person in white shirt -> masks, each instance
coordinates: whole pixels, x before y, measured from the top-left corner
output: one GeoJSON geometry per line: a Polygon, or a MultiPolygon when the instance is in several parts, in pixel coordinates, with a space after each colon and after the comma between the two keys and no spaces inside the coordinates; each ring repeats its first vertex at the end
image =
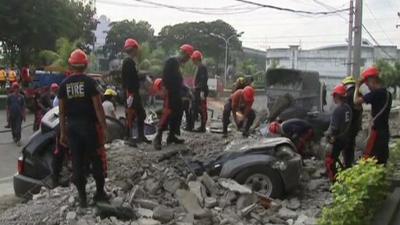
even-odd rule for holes
{"type": "Polygon", "coordinates": [[[117,95],[115,91],[111,89],[107,89],[104,94],[104,100],[102,104],[106,116],[107,116],[111,117],[116,118],[115,109],[116,111],[115,106],[113,100],[114,96],[116,96],[117,95]]]}

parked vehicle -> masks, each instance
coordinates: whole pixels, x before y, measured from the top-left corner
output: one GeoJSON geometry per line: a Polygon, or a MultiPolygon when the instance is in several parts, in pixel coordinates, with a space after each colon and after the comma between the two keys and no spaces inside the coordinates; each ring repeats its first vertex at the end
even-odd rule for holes
{"type": "MultiPolygon", "coordinates": [[[[17,165],[17,173],[13,178],[14,190],[16,195],[22,197],[29,197],[39,192],[42,186],[50,187],[50,177],[52,173],[53,151],[55,146],[56,132],[59,126],[58,107],[55,107],[43,116],[40,129],[32,135],[28,143],[22,148],[22,155],[18,158],[17,165]]],[[[107,141],[109,142],[115,139],[124,139],[125,131],[123,124],[118,120],[107,116],[106,120],[108,129],[107,128],[106,137],[107,141]]]]}
{"type": "Polygon", "coordinates": [[[193,162],[189,164],[192,170],[198,175],[207,172],[212,176],[217,176],[225,178],[231,178],[242,184],[248,186],[254,190],[254,191],[273,198],[282,198],[286,192],[289,192],[300,184],[300,177],[302,169],[302,165],[301,156],[295,152],[295,147],[289,139],[280,137],[278,138],[268,138],[260,140],[256,144],[232,145],[219,156],[216,159],[212,159],[208,162],[193,162]]]}

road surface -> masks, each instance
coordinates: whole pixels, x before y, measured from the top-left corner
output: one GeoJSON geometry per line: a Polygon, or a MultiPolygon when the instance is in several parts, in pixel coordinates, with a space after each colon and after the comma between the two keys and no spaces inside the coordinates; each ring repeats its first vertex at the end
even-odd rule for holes
{"type": "MultiPolygon", "coordinates": [[[[12,180],[12,176],[16,173],[17,161],[22,147],[19,147],[13,142],[12,137],[10,132],[1,132],[8,129],[4,128],[6,124],[6,112],[0,109],[0,196],[3,195],[13,193],[12,180]]],[[[22,145],[26,144],[33,132],[31,124],[33,123],[33,115],[29,114],[26,121],[23,124],[22,137],[21,141],[22,145]]]]}

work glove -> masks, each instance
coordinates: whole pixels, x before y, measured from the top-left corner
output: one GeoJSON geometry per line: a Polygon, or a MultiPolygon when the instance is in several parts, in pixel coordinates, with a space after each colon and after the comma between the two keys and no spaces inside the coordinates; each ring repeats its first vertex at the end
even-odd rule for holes
{"type": "Polygon", "coordinates": [[[200,98],[201,100],[205,100],[205,93],[204,92],[200,92],[200,98]]]}
{"type": "Polygon", "coordinates": [[[133,96],[131,95],[129,95],[126,101],[127,107],[130,108],[132,106],[133,102],[133,96]]]}

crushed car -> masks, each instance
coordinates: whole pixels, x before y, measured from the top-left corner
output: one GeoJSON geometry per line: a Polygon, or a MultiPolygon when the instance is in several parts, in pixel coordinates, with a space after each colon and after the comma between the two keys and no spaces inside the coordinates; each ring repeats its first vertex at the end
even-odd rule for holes
{"type": "Polygon", "coordinates": [[[302,170],[302,160],[300,155],[296,153],[295,145],[289,139],[281,137],[274,138],[264,138],[250,143],[241,144],[233,143],[226,148],[220,155],[215,158],[214,157],[204,162],[194,161],[187,164],[196,175],[200,175],[205,172],[212,176],[217,176],[225,178],[231,178],[235,180],[239,183],[248,186],[254,191],[268,197],[277,198],[282,198],[284,194],[290,192],[300,184],[300,178],[302,170]]]}

